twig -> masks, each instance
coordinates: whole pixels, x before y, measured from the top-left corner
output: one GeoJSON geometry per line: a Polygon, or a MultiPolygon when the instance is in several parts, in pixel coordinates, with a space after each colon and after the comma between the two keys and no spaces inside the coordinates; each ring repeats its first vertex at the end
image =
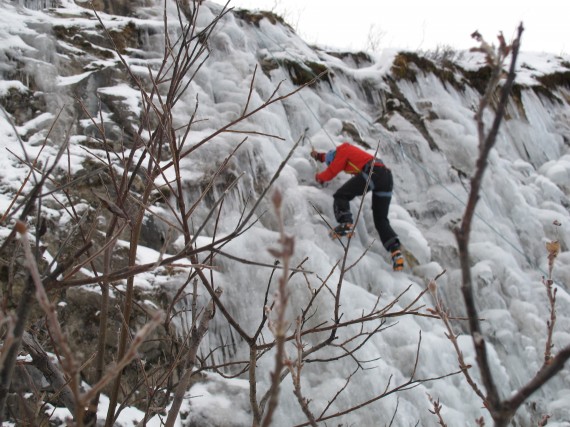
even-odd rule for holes
{"type": "Polygon", "coordinates": [[[433,410],[430,410],[431,413],[437,416],[438,420],[438,424],[442,427],[447,427],[447,425],[444,421],[441,411],[443,407],[440,403],[439,399],[435,400],[428,394],[429,399],[432,404],[433,410]]]}
{"type": "Polygon", "coordinates": [[[467,382],[480,399],[485,403],[486,401],[486,396],[469,373],[469,369],[473,366],[465,364],[463,353],[459,346],[457,339],[457,336],[452,327],[448,313],[443,307],[443,305],[437,291],[438,289],[436,281],[443,273],[443,272],[435,278],[429,283],[428,288],[434,300],[435,306],[435,312],[443,322],[447,330],[446,336],[452,344],[456,353],[461,371],[465,377],[467,382]]]}
{"type": "Polygon", "coordinates": [[[294,251],[294,238],[285,234],[281,212],[282,197],[280,191],[275,191],[272,199],[280,230],[280,250],[276,249],[269,249],[270,253],[275,257],[281,259],[283,263],[282,275],[279,279],[279,284],[275,299],[275,304],[273,310],[276,318],[269,322],[269,327],[275,337],[276,344],[275,353],[275,365],[271,377],[271,385],[268,393],[267,406],[266,411],[264,406],[260,404],[260,409],[264,414],[261,424],[262,427],[267,427],[271,425],[274,413],[278,403],[279,389],[284,362],[285,352],[284,350],[286,334],[288,323],[286,319],[286,313],[289,297],[289,293],[287,287],[289,272],[289,264],[294,251]]]}
{"type": "Polygon", "coordinates": [[[308,421],[312,427],[318,427],[314,416],[309,407],[309,402],[303,395],[301,388],[301,375],[303,364],[303,346],[300,333],[302,326],[301,316],[297,318],[296,337],[295,343],[297,351],[297,359],[294,361],[289,361],[288,366],[293,381],[294,393],[300,406],[308,421]]]}
{"type": "Polygon", "coordinates": [[[500,398],[490,370],[485,342],[478,319],[477,309],[474,300],[469,252],[468,248],[472,223],[489,154],[496,141],[496,136],[504,115],[506,106],[515,77],[516,61],[518,56],[520,40],[523,28],[520,24],[518,31],[518,36],[513,43],[512,47],[502,43],[497,54],[490,49],[477,32],[474,36],[481,42],[481,48],[487,56],[492,65],[492,75],[485,94],[482,98],[475,116],[479,138],[479,156],[477,160],[475,173],[471,181],[471,188],[460,227],[455,232],[459,250],[459,255],[462,274],[462,290],[469,319],[469,325],[475,350],[477,363],[481,372],[481,378],[487,392],[487,400],[491,413],[500,407],[500,398]],[[499,104],[490,130],[486,134],[484,128],[483,113],[490,101],[492,95],[497,86],[502,74],[502,64],[510,53],[511,63],[507,78],[500,91],[499,104]]]}

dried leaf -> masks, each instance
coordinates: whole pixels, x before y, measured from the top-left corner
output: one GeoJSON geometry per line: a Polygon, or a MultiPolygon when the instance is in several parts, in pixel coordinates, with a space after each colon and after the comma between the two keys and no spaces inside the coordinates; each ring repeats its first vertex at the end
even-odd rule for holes
{"type": "Polygon", "coordinates": [[[15,227],[16,231],[20,234],[25,234],[27,231],[27,225],[23,222],[19,220],[17,221],[16,222],[15,227]]]}
{"type": "Polygon", "coordinates": [[[546,244],[546,248],[550,255],[551,254],[555,254],[554,256],[558,255],[558,254],[560,251],[560,245],[559,241],[556,240],[556,241],[547,242],[546,244]]]}
{"type": "Polygon", "coordinates": [[[274,257],[276,258],[280,258],[283,256],[283,252],[276,249],[270,248],[268,248],[268,252],[274,257]]]}

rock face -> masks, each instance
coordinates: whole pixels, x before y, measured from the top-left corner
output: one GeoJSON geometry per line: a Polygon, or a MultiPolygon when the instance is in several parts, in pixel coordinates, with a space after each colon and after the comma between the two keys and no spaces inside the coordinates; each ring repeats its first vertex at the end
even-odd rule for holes
{"type": "MultiPolygon", "coordinates": [[[[100,335],[102,296],[100,290],[81,287],[67,290],[64,298],[65,304],[60,305],[59,314],[64,331],[74,354],[78,360],[87,360],[94,356],[100,335]]],[[[129,364],[124,372],[126,389],[131,390],[140,385],[141,375],[150,377],[163,375],[165,371],[165,366],[174,365],[173,354],[173,345],[176,345],[176,336],[170,336],[161,324],[146,339],[144,344],[139,348],[140,356],[139,361],[129,364]]],[[[109,317],[107,321],[107,327],[105,345],[106,350],[105,367],[111,366],[115,361],[118,350],[118,333],[122,322],[121,299],[111,298],[109,317]]],[[[137,296],[138,303],[130,324],[133,335],[147,323],[158,305],[159,299],[155,293],[144,293],[140,292],[137,296]],[[157,299],[157,304],[151,303],[152,298],[157,299]]],[[[90,364],[81,371],[82,377],[89,385],[97,382],[97,374],[94,364],[90,364]]],[[[139,394],[141,398],[148,398],[145,391],[141,389],[139,394]]],[[[109,386],[103,391],[110,392],[109,386]]],[[[128,397],[121,394],[121,399],[128,397]]]]}
{"type": "MultiPolygon", "coordinates": [[[[95,0],[91,2],[93,9],[112,15],[127,16],[137,16],[140,8],[147,7],[152,4],[152,0],[136,0],[132,1],[126,0],[95,0]]],[[[86,2],[76,1],[78,4],[84,3],[86,2]]]]}

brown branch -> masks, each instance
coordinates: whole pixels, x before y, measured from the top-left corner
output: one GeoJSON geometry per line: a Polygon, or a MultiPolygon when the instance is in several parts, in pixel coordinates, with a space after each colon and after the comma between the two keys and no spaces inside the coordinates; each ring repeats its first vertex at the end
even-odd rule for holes
{"type": "Polygon", "coordinates": [[[258,427],[261,423],[262,417],[262,413],[260,407],[257,402],[257,381],[256,374],[257,350],[254,346],[250,346],[249,380],[250,390],[249,389],[250,404],[253,414],[253,427],[258,427]]]}
{"type": "Polygon", "coordinates": [[[549,380],[564,368],[566,363],[570,358],[570,346],[567,346],[557,353],[557,355],[550,359],[550,363],[542,367],[542,369],[525,385],[520,389],[509,399],[502,404],[498,413],[500,419],[506,418],[510,419],[525,400],[544,385],[549,380]]]}
{"type": "Polygon", "coordinates": [[[464,358],[463,353],[459,346],[456,333],[455,333],[447,311],[443,307],[443,305],[437,291],[438,290],[436,280],[442,275],[440,274],[428,284],[428,288],[435,302],[435,311],[444,324],[447,330],[446,336],[451,342],[457,355],[459,366],[467,382],[484,404],[486,401],[486,397],[468,371],[472,367],[466,364],[464,358]]]}
{"type": "Polygon", "coordinates": [[[487,355],[486,345],[478,319],[478,315],[474,299],[468,247],[472,223],[476,207],[489,154],[495,143],[497,133],[505,113],[506,106],[516,75],[516,65],[523,26],[519,25],[518,34],[511,48],[502,44],[497,54],[486,49],[487,56],[493,65],[494,74],[489,84],[485,95],[481,101],[476,115],[479,137],[479,156],[477,160],[475,173],[471,181],[471,188],[460,227],[455,232],[459,250],[459,256],[462,274],[462,290],[469,319],[469,325],[475,350],[477,363],[481,372],[481,378],[487,392],[487,400],[491,413],[500,406],[500,398],[492,376],[487,355]],[[507,78],[501,89],[496,113],[490,131],[485,135],[483,117],[482,116],[499,81],[502,65],[510,52],[511,62],[507,78]]]}
{"type": "MultiPolygon", "coordinates": [[[[318,418],[316,422],[322,422],[348,414],[371,404],[390,395],[412,389],[422,384],[447,378],[461,373],[461,371],[456,371],[440,376],[416,380],[410,379],[406,382],[392,388],[390,388],[388,384],[385,390],[381,393],[372,398],[330,415],[323,415],[318,418]]],[[[301,427],[308,426],[308,423],[304,423],[296,425],[294,427],[301,427]]]]}
{"type": "MultiPolygon", "coordinates": [[[[518,28],[517,36],[511,46],[507,46],[502,35],[499,37],[500,45],[496,54],[488,44],[482,43],[481,50],[486,53],[493,72],[485,94],[481,100],[476,116],[479,139],[479,157],[476,164],[476,170],[471,182],[471,188],[461,225],[456,231],[462,275],[462,290],[469,319],[469,324],[481,377],[487,393],[483,400],[497,427],[507,426],[517,410],[527,398],[561,370],[570,356],[570,347],[566,347],[553,358],[551,354],[552,342],[552,329],[556,320],[554,307],[555,301],[555,294],[546,278],[545,283],[550,304],[551,315],[548,326],[545,354],[545,363],[540,371],[525,385],[507,399],[501,401],[490,367],[487,355],[485,339],[481,331],[474,299],[468,247],[472,222],[490,152],[495,143],[499,128],[506,111],[506,107],[515,78],[516,61],[518,56],[523,28],[522,23],[518,28]],[[488,106],[501,77],[503,63],[510,54],[511,58],[510,68],[505,81],[500,91],[499,100],[492,125],[487,135],[484,128],[483,113],[488,106]]],[[[549,268],[551,272],[556,250],[553,245],[549,251],[549,268]]],[[[475,33],[475,37],[482,41],[479,34],[475,33]]]]}
{"type": "Polygon", "coordinates": [[[23,346],[29,353],[32,358],[32,363],[36,368],[40,370],[48,382],[57,392],[62,402],[72,415],[76,413],[76,401],[73,393],[69,386],[67,381],[61,371],[52,361],[49,356],[34,336],[26,331],[23,336],[23,346]]]}
{"type": "Polygon", "coordinates": [[[271,425],[274,413],[278,404],[279,388],[281,381],[282,371],[285,365],[284,361],[285,355],[285,340],[288,323],[286,319],[286,312],[289,300],[289,292],[287,288],[289,277],[289,264],[294,252],[294,238],[285,233],[281,210],[282,200],[282,196],[279,191],[275,191],[272,199],[280,230],[280,237],[279,241],[281,246],[280,250],[274,249],[270,249],[270,253],[275,257],[281,259],[283,263],[282,275],[279,279],[279,285],[276,295],[274,308],[272,310],[275,314],[275,319],[269,322],[269,327],[275,337],[276,344],[274,369],[271,375],[271,383],[267,400],[267,407],[260,405],[260,409],[264,414],[261,424],[262,427],[267,427],[271,425]]]}
{"type": "Polygon", "coordinates": [[[301,316],[297,318],[296,337],[295,344],[297,351],[297,358],[295,362],[290,361],[288,364],[288,368],[291,374],[293,383],[294,394],[299,404],[309,423],[313,427],[317,427],[315,417],[309,407],[309,402],[303,395],[301,388],[301,376],[303,364],[303,346],[300,333],[302,326],[301,316]]]}
{"type": "MultiPolygon", "coordinates": [[[[174,398],[165,423],[165,427],[173,427],[178,416],[183,399],[189,385],[193,371],[199,346],[209,327],[209,322],[213,319],[215,312],[215,303],[211,299],[208,305],[202,316],[199,326],[193,325],[191,338],[186,356],[185,371],[176,388],[174,394],[174,398]]],[[[222,290],[218,287],[215,292],[218,298],[222,295],[222,290]]]]}
{"type": "Polygon", "coordinates": [[[443,407],[440,403],[439,399],[435,400],[428,394],[429,399],[432,404],[433,410],[429,410],[429,412],[437,416],[438,420],[438,424],[442,427],[447,427],[447,425],[444,421],[441,411],[443,407]]]}
{"type": "Polygon", "coordinates": [[[554,241],[546,243],[546,248],[548,252],[548,277],[542,279],[548,298],[550,310],[550,319],[547,323],[547,339],[545,345],[544,360],[544,364],[549,364],[552,357],[553,337],[554,328],[556,321],[556,311],[555,309],[557,288],[553,287],[552,273],[554,266],[555,260],[560,251],[560,245],[559,241],[554,241]]]}

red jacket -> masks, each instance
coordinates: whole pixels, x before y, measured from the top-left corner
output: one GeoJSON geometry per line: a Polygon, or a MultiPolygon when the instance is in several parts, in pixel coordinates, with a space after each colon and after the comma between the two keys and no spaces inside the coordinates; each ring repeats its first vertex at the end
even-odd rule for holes
{"type": "Polygon", "coordinates": [[[360,173],[364,166],[374,158],[374,157],[365,151],[346,142],[337,147],[335,156],[333,160],[329,165],[326,170],[316,175],[316,179],[321,182],[325,182],[329,181],[342,171],[351,174],[356,174],[360,173]]]}

